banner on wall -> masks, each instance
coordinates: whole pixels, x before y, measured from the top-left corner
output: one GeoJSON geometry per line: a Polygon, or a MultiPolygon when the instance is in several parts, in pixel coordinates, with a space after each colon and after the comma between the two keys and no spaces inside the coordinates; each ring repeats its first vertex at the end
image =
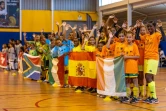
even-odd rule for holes
{"type": "Polygon", "coordinates": [[[18,28],[19,26],[19,14],[20,16],[19,11],[19,0],[0,0],[0,27],[3,28],[1,27],[6,28],[18,28]]]}

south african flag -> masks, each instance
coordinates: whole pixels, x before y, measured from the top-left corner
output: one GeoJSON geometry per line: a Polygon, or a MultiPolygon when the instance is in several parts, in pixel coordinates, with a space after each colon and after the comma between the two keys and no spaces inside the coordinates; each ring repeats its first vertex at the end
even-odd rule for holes
{"type": "Polygon", "coordinates": [[[28,54],[24,53],[23,56],[22,64],[23,66],[23,76],[29,78],[33,79],[34,80],[39,80],[40,79],[41,69],[41,57],[39,56],[32,56],[28,54]]]}

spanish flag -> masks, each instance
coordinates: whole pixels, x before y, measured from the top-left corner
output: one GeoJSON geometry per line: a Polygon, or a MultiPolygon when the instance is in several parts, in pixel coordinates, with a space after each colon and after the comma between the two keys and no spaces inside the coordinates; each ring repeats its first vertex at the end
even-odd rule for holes
{"type": "Polygon", "coordinates": [[[125,80],[124,65],[124,61],[123,57],[109,58],[105,58],[105,59],[98,57],[96,58],[97,72],[97,93],[104,95],[113,96],[126,96],[126,89],[125,80]]]}
{"type": "Polygon", "coordinates": [[[69,55],[69,84],[75,86],[83,86],[95,88],[97,87],[96,82],[97,82],[96,79],[97,78],[96,71],[96,56],[94,52],[71,52],[69,55]]]}

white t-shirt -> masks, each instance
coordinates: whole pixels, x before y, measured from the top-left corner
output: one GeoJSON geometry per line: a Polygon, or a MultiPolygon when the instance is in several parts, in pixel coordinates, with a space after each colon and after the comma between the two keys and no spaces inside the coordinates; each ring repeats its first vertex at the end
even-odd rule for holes
{"type": "Polygon", "coordinates": [[[6,49],[2,49],[3,54],[4,53],[8,53],[8,48],[4,48],[6,49]]]}
{"type": "Polygon", "coordinates": [[[19,45],[15,45],[15,48],[17,56],[19,55],[20,48],[22,47],[22,44],[17,44],[19,45]]]}
{"type": "Polygon", "coordinates": [[[7,11],[6,10],[2,10],[1,12],[0,10],[0,15],[7,15],[7,11]]]}
{"type": "Polygon", "coordinates": [[[9,61],[14,61],[15,59],[15,51],[13,47],[11,48],[9,48],[8,53],[8,57],[9,61]]]}

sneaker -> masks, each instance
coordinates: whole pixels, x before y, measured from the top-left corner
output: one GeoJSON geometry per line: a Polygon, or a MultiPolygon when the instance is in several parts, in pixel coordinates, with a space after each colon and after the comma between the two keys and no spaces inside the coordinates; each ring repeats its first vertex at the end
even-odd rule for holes
{"type": "Polygon", "coordinates": [[[89,87],[88,92],[91,92],[93,89],[94,88],[90,88],[89,87]]]}
{"type": "Polygon", "coordinates": [[[95,89],[94,87],[92,91],[89,92],[92,93],[97,93],[96,87],[95,89]]]}
{"type": "Polygon", "coordinates": [[[75,88],[75,91],[81,88],[79,87],[81,86],[79,86],[75,88]]]}
{"type": "Polygon", "coordinates": [[[148,101],[152,98],[148,97],[147,99],[143,100],[144,103],[148,103],[148,101]]]}
{"type": "Polygon", "coordinates": [[[138,101],[138,99],[134,97],[133,97],[130,102],[131,103],[137,103],[138,101]]]}
{"type": "Polygon", "coordinates": [[[153,98],[149,99],[150,100],[146,102],[149,104],[158,104],[159,103],[158,98],[156,98],[158,99],[153,98]]]}
{"type": "Polygon", "coordinates": [[[143,97],[139,96],[141,97],[139,97],[136,99],[140,102],[143,101],[143,97]]]}
{"type": "Polygon", "coordinates": [[[118,100],[120,98],[116,96],[111,97],[115,100],[118,100]]]}
{"type": "Polygon", "coordinates": [[[99,95],[100,98],[105,98],[107,96],[103,95],[99,95]]]}
{"type": "Polygon", "coordinates": [[[130,98],[133,98],[133,92],[131,92],[130,98]]]}
{"type": "Polygon", "coordinates": [[[67,84],[63,86],[65,87],[63,88],[69,88],[69,85],[67,84]]]}
{"type": "Polygon", "coordinates": [[[120,100],[120,102],[125,103],[129,102],[129,98],[127,97],[121,97],[120,100]]]}
{"type": "Polygon", "coordinates": [[[80,88],[82,92],[83,91],[86,89],[83,87],[80,88]]]}

